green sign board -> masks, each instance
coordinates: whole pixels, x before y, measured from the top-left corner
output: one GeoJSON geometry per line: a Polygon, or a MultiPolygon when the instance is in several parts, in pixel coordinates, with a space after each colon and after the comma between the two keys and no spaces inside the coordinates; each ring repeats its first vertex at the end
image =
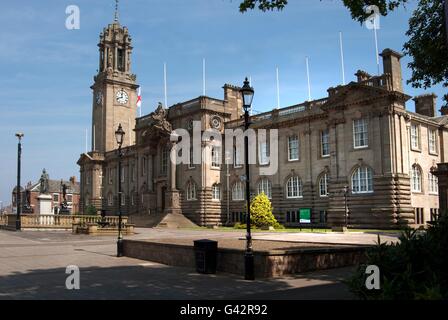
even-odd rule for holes
{"type": "Polygon", "coordinates": [[[311,223],[311,209],[309,208],[303,208],[299,210],[299,222],[302,223],[311,223]]]}

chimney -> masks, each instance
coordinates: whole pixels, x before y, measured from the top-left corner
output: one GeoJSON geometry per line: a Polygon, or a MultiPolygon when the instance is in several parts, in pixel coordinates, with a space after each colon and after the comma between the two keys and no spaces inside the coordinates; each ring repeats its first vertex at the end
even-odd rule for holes
{"type": "Polygon", "coordinates": [[[402,79],[401,65],[400,60],[403,56],[402,54],[388,48],[383,50],[383,51],[380,55],[383,59],[383,66],[384,74],[391,74],[391,80],[392,90],[396,91],[403,92],[402,79]]]}
{"type": "Polygon", "coordinates": [[[433,93],[429,94],[426,94],[417,96],[413,98],[413,99],[415,103],[415,112],[419,114],[431,117],[435,117],[436,115],[436,101],[437,97],[438,96],[433,93]]]}
{"type": "Polygon", "coordinates": [[[71,176],[69,180],[71,184],[75,184],[76,182],[76,177],[75,176],[71,176]]]}
{"type": "Polygon", "coordinates": [[[355,74],[355,75],[357,78],[357,82],[361,82],[367,80],[371,78],[371,75],[366,72],[362,70],[358,70],[355,74]]]}
{"type": "Polygon", "coordinates": [[[231,112],[231,120],[234,120],[239,118],[242,113],[242,97],[240,91],[240,87],[229,84],[225,84],[223,87],[224,91],[224,96],[225,106],[226,110],[231,112]]]}

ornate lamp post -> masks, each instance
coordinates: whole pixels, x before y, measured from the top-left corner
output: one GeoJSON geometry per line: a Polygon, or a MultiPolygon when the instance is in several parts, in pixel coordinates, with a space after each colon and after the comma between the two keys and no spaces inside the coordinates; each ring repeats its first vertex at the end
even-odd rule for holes
{"type": "Polygon", "coordinates": [[[21,188],[20,184],[21,174],[21,151],[22,153],[21,140],[24,135],[24,134],[20,132],[15,134],[15,135],[18,139],[18,151],[17,172],[17,177],[16,198],[17,209],[16,226],[16,231],[21,231],[21,213],[22,209],[21,200],[21,188]]]}
{"type": "Polygon", "coordinates": [[[117,257],[123,257],[122,224],[122,211],[121,207],[122,203],[121,201],[122,197],[122,188],[121,184],[122,174],[122,146],[124,138],[125,133],[120,123],[118,128],[115,132],[115,135],[118,146],[118,155],[119,159],[118,164],[118,196],[119,218],[118,229],[117,252],[117,257]]]}
{"type": "MultiPolygon", "coordinates": [[[[245,138],[245,173],[246,185],[245,189],[246,193],[246,204],[247,208],[246,223],[247,228],[246,241],[245,264],[245,280],[254,280],[254,259],[252,247],[251,227],[250,212],[250,187],[249,164],[249,145],[248,136],[246,133],[245,138]]],[[[243,100],[244,116],[244,120],[245,132],[249,129],[250,124],[249,119],[249,111],[251,107],[254,94],[254,90],[251,86],[246,76],[243,87],[241,88],[241,92],[243,100]]]]}

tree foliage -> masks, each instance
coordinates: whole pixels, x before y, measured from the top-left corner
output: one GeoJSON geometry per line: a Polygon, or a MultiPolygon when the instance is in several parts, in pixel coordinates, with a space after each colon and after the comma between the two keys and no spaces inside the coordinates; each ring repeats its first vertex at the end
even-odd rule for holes
{"type": "MultiPolygon", "coordinates": [[[[404,52],[413,60],[407,65],[412,71],[411,77],[407,82],[414,87],[427,89],[433,85],[442,83],[444,87],[448,87],[448,58],[447,29],[444,14],[444,0],[420,0],[417,8],[413,13],[409,21],[409,29],[405,34],[410,38],[404,45],[404,52]]],[[[353,19],[362,23],[369,17],[370,13],[365,12],[365,8],[370,5],[376,5],[381,15],[386,16],[387,14],[401,6],[405,6],[411,0],[341,0],[344,5],[350,12],[353,19]]],[[[245,12],[251,9],[257,8],[263,11],[283,10],[288,3],[288,0],[241,0],[240,11],[245,12]]],[[[448,93],[443,97],[448,107],[448,93]]]]}
{"type": "Polygon", "coordinates": [[[366,263],[360,266],[348,282],[351,291],[361,299],[376,300],[393,300],[448,299],[448,257],[445,252],[448,245],[448,219],[443,217],[425,232],[407,229],[402,235],[399,243],[390,245],[379,243],[367,253],[366,263]],[[380,271],[380,290],[368,290],[365,284],[367,276],[365,272],[368,265],[377,265],[380,271]]]}
{"type": "MultiPolygon", "coordinates": [[[[379,9],[380,13],[384,16],[395,9],[401,5],[405,5],[410,0],[368,0],[364,1],[358,0],[341,0],[345,6],[349,9],[353,19],[363,22],[369,15],[369,13],[366,13],[364,9],[367,6],[372,5],[376,5],[379,9]]],[[[288,4],[288,0],[243,0],[240,5],[240,11],[243,12],[257,8],[262,11],[283,10],[286,6],[288,4]]]]}
{"type": "MultiPolygon", "coordinates": [[[[444,22],[444,5],[443,0],[421,0],[418,8],[414,12],[409,22],[409,29],[405,34],[410,38],[404,45],[404,49],[405,53],[413,58],[408,65],[412,71],[412,76],[408,81],[413,87],[426,89],[441,82],[444,87],[448,87],[448,49],[446,39],[446,32],[444,22]]],[[[444,100],[448,103],[448,95],[444,95],[444,100]]]]}

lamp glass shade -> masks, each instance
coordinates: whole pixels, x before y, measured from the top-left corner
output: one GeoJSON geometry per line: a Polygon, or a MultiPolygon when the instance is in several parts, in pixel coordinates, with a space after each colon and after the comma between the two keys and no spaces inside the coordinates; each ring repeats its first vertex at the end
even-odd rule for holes
{"type": "Polygon", "coordinates": [[[251,87],[249,82],[247,78],[246,78],[243,86],[241,89],[241,91],[243,99],[243,106],[245,110],[250,109],[250,107],[251,107],[254,94],[254,89],[251,87]]]}
{"type": "Polygon", "coordinates": [[[119,126],[117,130],[116,129],[115,134],[116,140],[118,145],[122,145],[124,136],[125,134],[124,129],[123,131],[122,127],[120,123],[119,126]]]}

